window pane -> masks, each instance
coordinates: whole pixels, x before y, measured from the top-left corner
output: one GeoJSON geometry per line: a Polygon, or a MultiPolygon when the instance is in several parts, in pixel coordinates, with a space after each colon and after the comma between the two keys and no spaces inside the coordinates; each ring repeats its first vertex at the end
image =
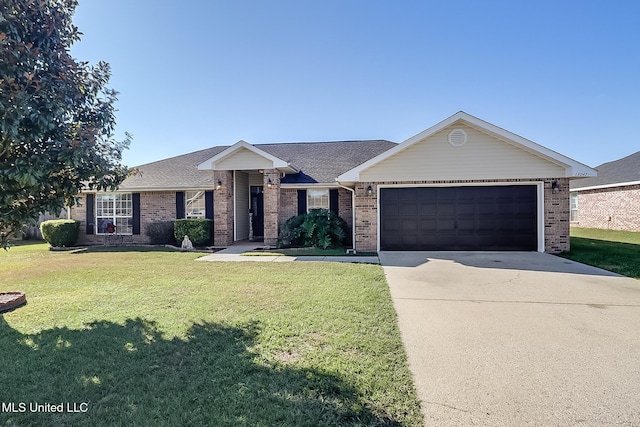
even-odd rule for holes
{"type": "Polygon", "coordinates": [[[132,218],[133,212],[132,193],[106,193],[106,194],[96,194],[96,234],[109,234],[113,233],[122,234],[132,234],[132,218]]]}
{"type": "Polygon", "coordinates": [[[185,191],[185,214],[186,218],[205,218],[205,191],[185,191]]]}
{"type": "Polygon", "coordinates": [[[314,189],[313,190],[309,189],[311,190],[307,190],[307,210],[318,209],[329,209],[329,190],[327,189],[318,190],[314,189]]]}

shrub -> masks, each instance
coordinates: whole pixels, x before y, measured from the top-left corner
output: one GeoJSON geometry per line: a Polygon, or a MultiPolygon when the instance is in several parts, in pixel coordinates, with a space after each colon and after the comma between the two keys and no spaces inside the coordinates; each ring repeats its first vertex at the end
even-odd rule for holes
{"type": "Polygon", "coordinates": [[[286,221],[281,228],[279,239],[282,246],[294,246],[315,247],[324,249],[338,247],[343,244],[346,234],[347,225],[344,220],[331,211],[324,209],[313,209],[309,213],[293,217],[286,221]]]}
{"type": "Polygon", "coordinates": [[[174,221],[160,221],[147,224],[145,228],[145,233],[150,239],[150,244],[161,245],[175,245],[176,241],[174,235],[174,221]]]}
{"type": "Polygon", "coordinates": [[[212,240],[212,221],[207,219],[177,219],[174,224],[174,236],[178,245],[180,245],[186,235],[188,236],[194,246],[206,246],[211,244],[212,240]]]}
{"type": "Polygon", "coordinates": [[[75,245],[79,236],[80,220],[61,219],[59,220],[49,220],[42,222],[40,228],[43,238],[53,247],[66,247],[75,245]]]}
{"type": "Polygon", "coordinates": [[[280,226],[279,239],[279,246],[284,247],[289,247],[291,246],[296,247],[303,246],[302,231],[301,227],[307,215],[303,214],[289,218],[285,223],[280,226]]]}

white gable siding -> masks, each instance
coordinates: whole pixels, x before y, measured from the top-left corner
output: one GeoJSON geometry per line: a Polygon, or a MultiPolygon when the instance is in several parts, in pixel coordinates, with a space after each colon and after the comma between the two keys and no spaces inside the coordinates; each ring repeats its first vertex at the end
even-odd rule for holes
{"type": "Polygon", "coordinates": [[[274,167],[273,162],[245,148],[241,148],[227,157],[216,162],[215,167],[216,170],[245,170],[266,169],[270,169],[274,167]]]}
{"type": "Polygon", "coordinates": [[[360,181],[374,182],[381,181],[457,180],[490,179],[540,178],[565,175],[565,168],[461,123],[457,123],[417,143],[389,158],[361,172],[360,181]],[[467,143],[460,147],[453,147],[448,143],[448,133],[455,128],[463,129],[467,134],[467,143]]]}

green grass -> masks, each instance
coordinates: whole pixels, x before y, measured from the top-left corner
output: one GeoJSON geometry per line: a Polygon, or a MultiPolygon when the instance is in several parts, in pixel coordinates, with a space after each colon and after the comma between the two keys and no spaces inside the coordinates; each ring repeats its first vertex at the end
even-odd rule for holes
{"type": "Polygon", "coordinates": [[[609,241],[635,244],[640,245],[640,232],[636,232],[616,230],[610,230],[573,227],[571,227],[571,237],[575,237],[609,241]]]}
{"type": "Polygon", "coordinates": [[[640,233],[633,232],[580,228],[571,228],[571,251],[560,256],[586,264],[598,267],[640,280],[640,233]]]}
{"type": "Polygon", "coordinates": [[[0,413],[0,425],[127,426],[180,426],[185,425],[252,426],[420,425],[422,421],[386,282],[380,266],[333,263],[213,263],[192,261],[202,254],[119,248],[97,248],[83,251],[50,252],[44,244],[22,244],[0,254],[0,278],[3,291],[25,290],[28,304],[0,317],[0,402],[88,403],[87,413],[0,413]]]}

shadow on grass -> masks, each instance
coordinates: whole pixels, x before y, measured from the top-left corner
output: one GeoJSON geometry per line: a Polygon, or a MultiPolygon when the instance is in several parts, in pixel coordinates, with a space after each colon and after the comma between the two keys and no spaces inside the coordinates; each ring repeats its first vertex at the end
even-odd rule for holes
{"type": "Polygon", "coordinates": [[[92,323],[85,329],[52,328],[33,335],[26,335],[12,329],[0,315],[0,367],[0,403],[26,404],[26,412],[0,411],[0,425],[83,425],[98,426],[125,425],[129,426],[166,425],[266,425],[316,426],[325,425],[400,425],[395,420],[377,416],[361,404],[354,388],[335,376],[312,370],[263,363],[251,349],[259,330],[256,324],[234,327],[213,323],[195,324],[191,328],[186,339],[166,339],[154,323],[138,319],[129,319],[124,325],[103,321],[92,323]],[[85,413],[31,413],[29,403],[69,404],[86,409],[85,413]]]}

